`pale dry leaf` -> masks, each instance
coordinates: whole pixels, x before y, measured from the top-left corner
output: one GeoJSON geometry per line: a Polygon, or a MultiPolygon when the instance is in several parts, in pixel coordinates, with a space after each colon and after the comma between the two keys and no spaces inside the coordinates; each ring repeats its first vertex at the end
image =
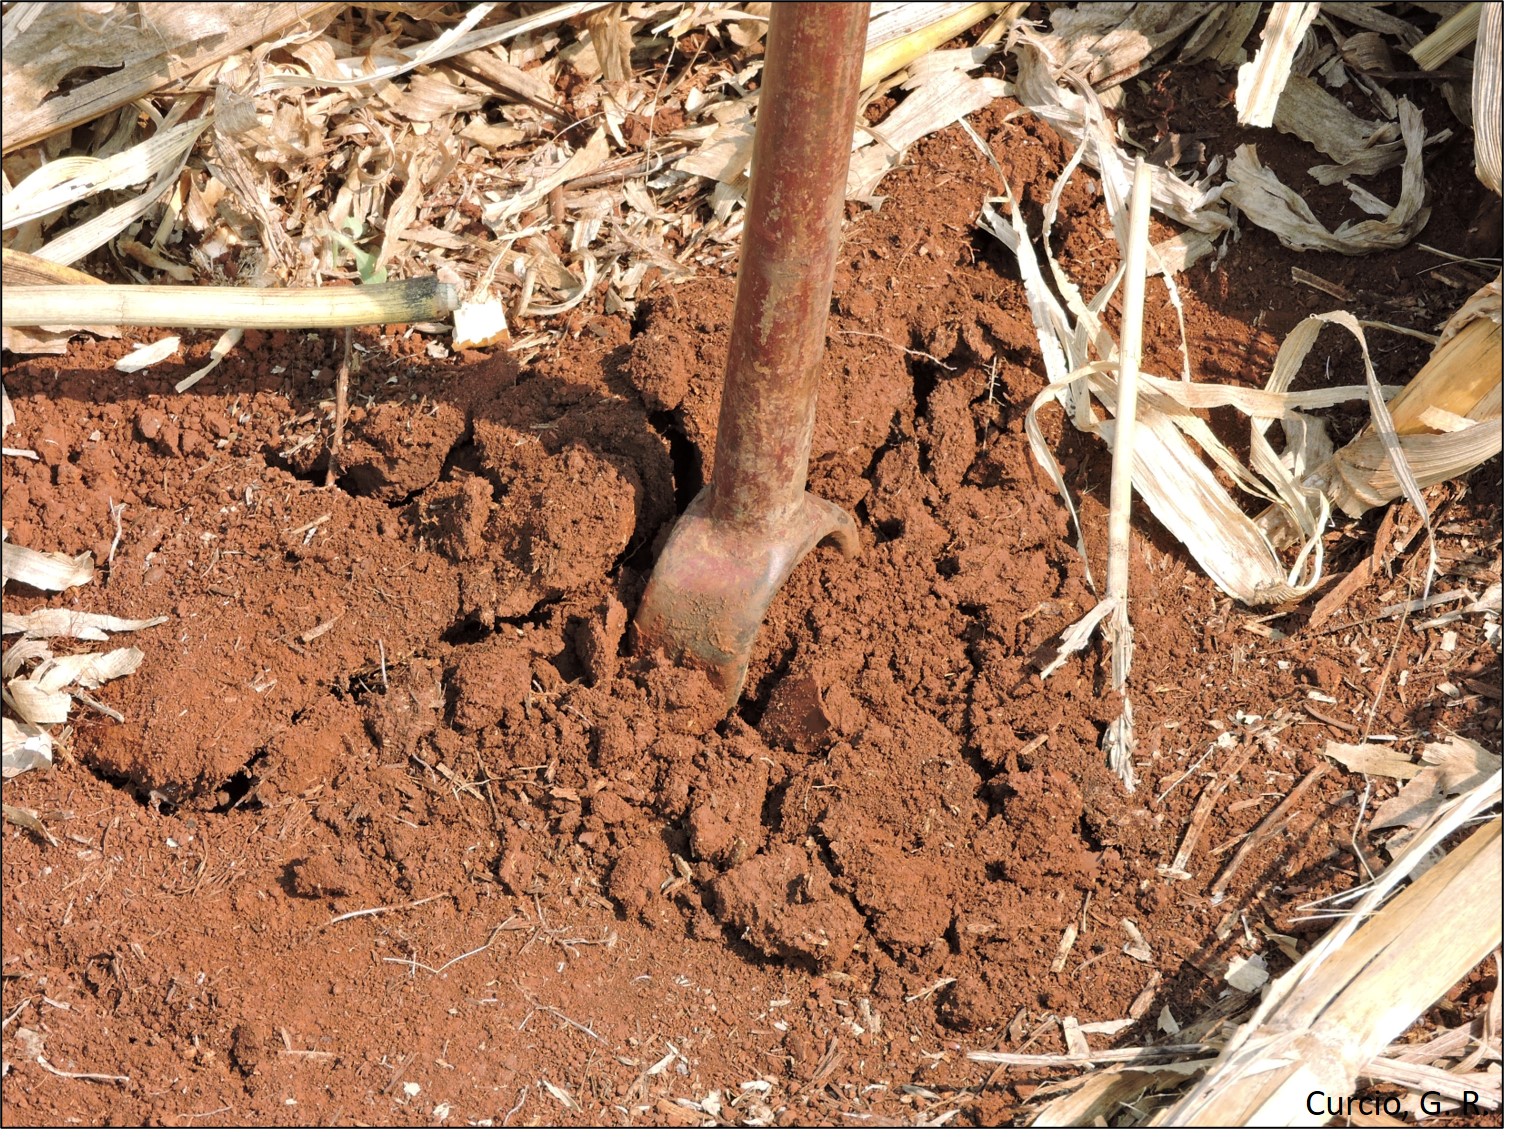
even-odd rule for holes
{"type": "Polygon", "coordinates": [[[47,641],[23,636],[9,646],[0,660],[0,680],[7,681],[17,676],[23,666],[29,662],[45,659],[52,655],[47,641]]]}
{"type": "Polygon", "coordinates": [[[1315,217],[1306,200],[1260,163],[1255,145],[1241,144],[1228,164],[1224,198],[1239,208],[1251,221],[1275,234],[1283,245],[1295,251],[1320,250],[1352,255],[1379,250],[1390,250],[1406,245],[1423,229],[1429,218],[1421,152],[1424,141],[1424,129],[1420,112],[1406,100],[1400,100],[1398,112],[1405,153],[1399,200],[1385,218],[1343,222],[1332,233],[1315,217]]]}
{"type": "Polygon", "coordinates": [[[1057,8],[1050,14],[1053,31],[1044,38],[1063,72],[1082,78],[1100,93],[1139,73],[1207,17],[1214,14],[1214,5],[1162,3],[1103,4],[1057,8]]]}
{"type": "MultiPolygon", "coordinates": [[[[1140,161],[1119,151],[1112,141],[1099,138],[1090,118],[1100,113],[1100,105],[1089,117],[1087,96],[1062,86],[1053,61],[1049,61],[1023,28],[1017,28],[1017,38],[1009,50],[1016,60],[1012,96],[1082,152],[1082,162],[1093,171],[1099,170],[1105,150],[1114,153],[1109,158],[1126,173],[1125,184],[1131,184],[1133,163],[1140,161]]],[[[1168,168],[1152,165],[1151,208],[1189,228],[1216,236],[1230,228],[1230,216],[1216,205],[1223,194],[1222,187],[1201,186],[1188,182],[1168,168]]]]}
{"type": "Polygon", "coordinates": [[[1327,741],[1324,746],[1322,752],[1351,771],[1371,776],[1387,777],[1405,780],[1415,777],[1421,768],[1411,755],[1397,751],[1386,745],[1372,743],[1357,745],[1327,741]]]}
{"type": "Polygon", "coordinates": [[[5,780],[35,769],[46,769],[52,766],[53,739],[50,734],[40,726],[29,722],[18,721],[7,715],[3,717],[3,751],[0,755],[0,770],[5,780]]]}
{"type": "Polygon", "coordinates": [[[755,126],[750,122],[724,123],[711,126],[701,147],[678,160],[674,165],[677,170],[719,183],[734,184],[741,182],[751,161],[755,126]]]}
{"type": "Polygon", "coordinates": [[[1226,983],[1237,990],[1248,993],[1258,991],[1269,979],[1264,957],[1258,954],[1248,959],[1237,955],[1231,957],[1225,979],[1226,983]]]}
{"type": "Polygon", "coordinates": [[[1222,67],[1235,66],[1246,58],[1244,44],[1261,13],[1261,5],[1249,3],[1221,3],[1216,5],[1217,18],[1205,18],[1183,44],[1176,57],[1181,64],[1190,64],[1203,60],[1211,61],[1222,67]]]}
{"type": "Polygon", "coordinates": [[[631,53],[633,43],[631,22],[624,19],[624,5],[617,4],[591,13],[586,20],[603,83],[612,90],[618,90],[632,78],[631,53]]]}
{"type": "Polygon", "coordinates": [[[176,183],[202,130],[212,122],[211,117],[204,117],[186,126],[196,128],[195,133],[189,133],[180,150],[161,166],[156,177],[145,191],[94,216],[49,241],[34,252],[36,256],[65,266],[70,265],[102,246],[132,225],[176,183]]]}
{"type": "Polygon", "coordinates": [[[3,615],[3,631],[5,635],[20,634],[34,638],[66,637],[81,640],[105,641],[109,633],[135,631],[166,623],[169,619],[167,615],[141,620],[132,620],[111,615],[79,612],[61,608],[44,608],[23,615],[6,611],[3,615]]]}
{"type": "MultiPolygon", "coordinates": [[[[45,591],[58,591],[83,585],[91,581],[94,571],[93,553],[87,552],[73,557],[57,552],[43,553],[5,541],[3,545],[3,565],[0,569],[0,585],[12,581],[18,581],[45,591]]],[[[14,632],[7,626],[5,633],[14,632]]]]}
{"type": "Polygon", "coordinates": [[[41,691],[57,693],[75,685],[85,689],[95,689],[113,679],[134,673],[144,658],[143,652],[135,647],[122,647],[107,651],[99,651],[49,658],[33,669],[28,680],[41,691]]]}
{"type": "Polygon", "coordinates": [[[1404,149],[1397,125],[1363,119],[1320,84],[1304,76],[1290,76],[1276,109],[1273,124],[1279,131],[1298,136],[1335,161],[1333,165],[1318,165],[1309,172],[1323,184],[1335,183],[1354,175],[1371,176],[1403,163],[1404,149]]]}
{"type": "Polygon", "coordinates": [[[1374,812],[1368,831],[1420,825],[1447,800],[1481,784],[1502,767],[1502,759],[1471,740],[1455,736],[1443,742],[1430,743],[1423,748],[1421,756],[1426,765],[1393,797],[1379,804],[1374,812]]]}
{"type": "Polygon", "coordinates": [[[114,363],[115,368],[122,373],[133,374],[163,362],[180,350],[180,336],[169,336],[144,346],[140,345],[137,349],[123,356],[114,363]]]}
{"type": "Polygon", "coordinates": [[[0,199],[0,213],[6,231],[43,217],[96,194],[148,183],[169,167],[178,168],[180,159],[211,120],[204,118],[162,129],[146,140],[106,159],[89,156],[65,156],[43,166],[24,179],[0,199]]]}
{"type": "Polygon", "coordinates": [[[29,679],[15,679],[5,684],[1,692],[5,702],[22,720],[39,726],[63,724],[68,720],[73,698],[67,693],[43,689],[29,679]]]}
{"type": "Polygon", "coordinates": [[[1484,185],[1503,196],[1503,79],[1504,63],[1503,4],[1488,3],[1481,5],[1474,62],[1472,102],[1475,152],[1475,174],[1484,185]]]}
{"type": "Polygon", "coordinates": [[[919,86],[875,127],[873,135],[875,142],[854,154],[850,163],[846,194],[849,200],[873,201],[872,192],[878,183],[901,159],[905,151],[918,140],[986,106],[1000,93],[956,67],[936,73],[919,86]]]}
{"type": "Polygon", "coordinates": [[[177,383],[175,389],[177,393],[183,393],[215,369],[229,352],[243,339],[244,328],[232,328],[223,332],[214,345],[208,363],[177,383]]]}
{"type": "Polygon", "coordinates": [[[514,220],[520,213],[544,200],[553,190],[569,181],[594,172],[609,159],[609,143],[602,125],[588,142],[564,160],[554,165],[553,169],[532,179],[518,192],[505,201],[488,206],[484,212],[484,221],[496,227],[514,220]]]}

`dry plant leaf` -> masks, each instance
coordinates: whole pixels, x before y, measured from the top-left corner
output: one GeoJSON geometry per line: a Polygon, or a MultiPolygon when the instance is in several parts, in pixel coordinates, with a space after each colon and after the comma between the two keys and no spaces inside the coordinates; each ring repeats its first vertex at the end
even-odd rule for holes
{"type": "Polygon", "coordinates": [[[434,40],[415,44],[406,49],[398,63],[373,68],[374,58],[370,55],[341,60],[332,58],[331,74],[289,75],[269,75],[261,82],[261,93],[286,88],[324,87],[360,87],[398,78],[418,68],[491,46],[610,6],[609,0],[598,2],[557,4],[535,10],[527,15],[479,29],[479,25],[496,5],[489,3],[474,4],[462,18],[434,40]]]}
{"type": "Polygon", "coordinates": [[[507,226],[523,212],[548,197],[552,191],[572,180],[594,172],[609,159],[609,143],[604,129],[601,125],[587,143],[570,155],[553,161],[547,170],[530,178],[523,188],[508,199],[487,207],[483,214],[484,221],[496,228],[507,226]]]}
{"type": "Polygon", "coordinates": [[[454,116],[479,110],[487,103],[490,93],[485,90],[475,90],[453,82],[444,74],[434,72],[413,76],[401,97],[389,109],[404,119],[421,124],[435,124],[454,116]]]}
{"type": "Polygon", "coordinates": [[[1316,1089],[1330,1096],[1348,1096],[1364,1066],[1424,1010],[1502,942],[1503,817],[1489,818],[1440,861],[1430,865],[1431,852],[1502,798],[1498,770],[1478,786],[1444,804],[1376,879],[1352,893],[1358,900],[1290,971],[1271,983],[1251,1019],[1235,1029],[1210,1071],[1158,1122],[1168,1126],[1318,1125],[1329,1118],[1307,1102],[1316,1089]]]}
{"type": "Polygon", "coordinates": [[[317,32],[343,6],[336,3],[274,3],[261,6],[254,20],[246,3],[216,3],[144,6],[124,4],[101,5],[14,5],[26,9],[31,21],[23,28],[13,28],[8,15],[0,96],[5,154],[111,112],[259,42],[274,39],[295,25],[317,32]],[[98,77],[70,89],[65,95],[54,95],[70,72],[99,71],[98,77]]]}
{"type": "Polygon", "coordinates": [[[151,344],[138,346],[135,350],[123,356],[114,363],[114,368],[123,373],[130,374],[136,373],[162,362],[179,352],[181,339],[177,336],[168,336],[151,344]]]}
{"type": "MultiPolygon", "coordinates": [[[[3,569],[0,573],[0,585],[12,581],[18,581],[45,591],[58,591],[86,584],[93,578],[94,568],[93,554],[89,552],[73,557],[57,552],[43,553],[5,541],[3,545],[3,569]]],[[[15,632],[7,624],[5,634],[15,632]]]]}
{"type": "Polygon", "coordinates": [[[1160,3],[1094,3],[1055,8],[1051,13],[1052,32],[1037,38],[1046,46],[1062,73],[1084,79],[1095,91],[1102,92],[1134,76],[1205,19],[1215,15],[1220,5],[1160,3]]]}
{"type": "Polygon", "coordinates": [[[23,721],[38,726],[61,724],[68,719],[73,699],[71,689],[94,690],[111,680],[136,672],[144,657],[142,651],[132,647],[53,657],[45,644],[27,638],[15,645],[26,649],[7,651],[4,701],[23,721]],[[26,677],[12,676],[24,661],[41,659],[26,677]]]}
{"type": "Polygon", "coordinates": [[[68,693],[46,690],[24,677],[8,681],[0,691],[6,705],[24,721],[37,725],[57,725],[68,721],[73,699],[68,693]]]}
{"type": "Polygon", "coordinates": [[[1420,767],[1409,754],[1403,753],[1383,744],[1368,744],[1356,745],[1326,741],[1323,751],[1325,755],[1340,763],[1353,772],[1369,775],[1407,780],[1416,776],[1420,767]]]}
{"type": "Polygon", "coordinates": [[[93,195],[147,183],[159,176],[167,167],[178,166],[178,160],[190,149],[198,135],[213,121],[206,117],[184,124],[163,128],[143,142],[105,159],[91,156],[63,156],[34,171],[0,199],[0,211],[6,231],[43,217],[93,195]]]}
{"type": "MultiPolygon", "coordinates": [[[[1305,485],[1324,489],[1333,503],[1354,517],[1403,495],[1416,502],[1419,488],[1465,473],[1502,450],[1503,338],[1503,275],[1477,292],[1451,317],[1425,365],[1388,405],[1381,417],[1391,425],[1382,426],[1375,406],[1374,423],[1306,476],[1305,485]]],[[[1275,538],[1282,528],[1269,520],[1266,527],[1275,538]]]]}
{"type": "Polygon", "coordinates": [[[175,389],[177,393],[183,393],[215,369],[229,352],[243,339],[244,328],[233,328],[223,332],[214,345],[208,363],[177,383],[175,389]]]}
{"type": "Polygon", "coordinates": [[[1417,826],[1431,817],[1445,801],[1476,787],[1501,768],[1502,758],[1469,739],[1454,735],[1445,741],[1425,745],[1420,756],[1425,763],[1395,796],[1379,804],[1367,831],[1417,826]]]}
{"type": "Polygon", "coordinates": [[[44,728],[29,722],[18,721],[6,714],[3,719],[3,750],[0,754],[0,770],[6,780],[34,769],[46,769],[52,766],[53,738],[44,728]]]}
{"type": "Polygon", "coordinates": [[[1254,3],[1220,3],[1215,5],[1216,12],[1205,17],[1183,44],[1176,57],[1179,63],[1188,65],[1201,61],[1211,61],[1223,67],[1234,66],[1245,59],[1244,44],[1260,15],[1262,5],[1254,3]]]}
{"type": "Polygon", "coordinates": [[[956,66],[938,72],[922,83],[875,127],[872,144],[855,152],[851,158],[846,193],[848,199],[877,203],[871,192],[878,183],[900,160],[905,151],[918,140],[983,108],[1001,93],[1001,84],[991,85],[967,75],[956,66]]]}
{"type": "MultiPolygon", "coordinates": [[[[1081,152],[1082,162],[1091,171],[1100,171],[1104,149],[1113,152],[1107,161],[1122,168],[1124,184],[1132,183],[1132,167],[1138,160],[1124,154],[1110,139],[1089,127],[1101,110],[1094,94],[1073,91],[1061,86],[1055,62],[1048,58],[1026,30],[1019,27],[1009,50],[1016,60],[1016,71],[1011,94],[1081,152]]],[[[1216,206],[1224,189],[1191,183],[1167,168],[1152,164],[1151,209],[1189,228],[1216,236],[1230,228],[1230,217],[1216,206]]]]}
{"type": "Polygon", "coordinates": [[[1295,75],[1289,78],[1276,109],[1272,126],[1307,141],[1336,162],[1332,165],[1319,165],[1309,170],[1322,185],[1339,182],[1353,175],[1372,176],[1403,162],[1404,150],[1397,125],[1362,119],[1324,87],[1307,77],[1295,75]]]}
{"type": "Polygon", "coordinates": [[[97,689],[106,682],[135,672],[145,655],[135,647],[122,647],[116,649],[53,657],[49,657],[32,670],[28,680],[41,691],[53,693],[60,692],[75,684],[85,689],[97,689]]]}
{"type": "Polygon", "coordinates": [[[742,181],[751,159],[754,132],[753,123],[747,122],[717,124],[709,129],[703,146],[677,161],[674,166],[677,170],[719,183],[736,184],[742,181]]]}
{"type": "Polygon", "coordinates": [[[1229,986],[1243,992],[1250,993],[1259,991],[1270,978],[1263,957],[1258,954],[1248,959],[1237,955],[1230,959],[1225,981],[1229,986]]]}
{"type": "Polygon", "coordinates": [[[1296,251],[1319,250],[1351,255],[1377,250],[1389,250],[1406,245],[1422,230],[1429,218],[1421,153],[1425,133],[1420,112],[1408,100],[1399,100],[1398,117],[1405,150],[1400,198],[1383,219],[1344,222],[1331,232],[1319,222],[1305,200],[1259,162],[1255,145],[1241,144],[1228,164],[1224,198],[1239,208],[1251,221],[1273,233],[1284,246],[1296,251]]]}
{"type": "Polygon", "coordinates": [[[1480,181],[1497,193],[1503,195],[1503,4],[1486,3],[1481,6],[1475,55],[1472,94],[1475,152],[1475,172],[1480,181]]]}
{"type": "MultiPolygon", "coordinates": [[[[1184,399],[1199,395],[1186,378],[1171,387],[1142,387],[1137,427],[1135,486],[1158,519],[1187,546],[1202,567],[1228,593],[1253,605],[1287,601],[1308,592],[1319,578],[1323,524],[1327,506],[1317,492],[1306,492],[1266,439],[1270,409],[1262,406],[1252,421],[1252,470],[1239,462],[1214,438],[1204,421],[1167,392],[1174,387],[1184,399]],[[1245,516],[1191,445],[1200,448],[1244,489],[1283,508],[1300,524],[1299,552],[1287,569],[1268,536],[1245,516]]],[[[1049,273],[1065,302],[1050,289],[1028,237],[988,204],[980,224],[1015,252],[1050,382],[1030,408],[1025,425],[1039,466],[1055,479],[1074,521],[1076,511],[1036,422],[1037,411],[1048,402],[1063,402],[1078,427],[1109,437],[1111,424],[1098,425],[1089,412],[1093,395],[1111,410],[1116,400],[1115,341],[1099,320],[1119,276],[1086,302],[1050,253],[1049,273]]],[[[1045,213],[1045,249],[1063,187],[1076,167],[1079,151],[1059,178],[1045,213]]],[[[1281,357],[1265,390],[1273,395],[1285,392],[1298,364],[1281,357]]],[[[1110,203],[1121,202],[1121,164],[1103,162],[1103,176],[1110,203]]],[[[1287,400],[1276,400],[1293,441],[1317,441],[1301,429],[1287,400]]],[[[1062,650],[1074,649],[1084,638],[1079,632],[1067,631],[1062,650]]],[[[1299,463],[1323,461],[1315,454],[1299,463]]],[[[1096,153],[1112,160],[1110,149],[1096,153]]]]}
{"type": "Polygon", "coordinates": [[[33,638],[52,638],[59,637],[98,641],[106,640],[109,633],[141,630],[167,622],[168,615],[141,620],[126,619],[112,615],[78,612],[61,608],[44,608],[23,615],[6,611],[3,615],[3,631],[5,635],[20,634],[33,638]]]}
{"type": "Polygon", "coordinates": [[[623,18],[623,5],[617,4],[591,13],[586,20],[603,83],[612,91],[616,91],[631,79],[633,72],[630,55],[633,43],[630,23],[623,18]]]}
{"type": "Polygon", "coordinates": [[[154,178],[145,191],[94,216],[47,242],[34,253],[37,257],[65,265],[71,264],[110,241],[134,223],[176,183],[202,130],[212,122],[208,116],[185,126],[195,129],[179,140],[182,146],[165,157],[154,178]]]}

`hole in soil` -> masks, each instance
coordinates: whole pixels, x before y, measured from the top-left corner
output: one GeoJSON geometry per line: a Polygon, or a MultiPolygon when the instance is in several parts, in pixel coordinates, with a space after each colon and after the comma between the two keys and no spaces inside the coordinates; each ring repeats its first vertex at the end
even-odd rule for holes
{"type": "Polygon", "coordinates": [[[381,693],[381,667],[379,663],[375,667],[350,675],[348,679],[335,685],[336,692],[352,701],[359,703],[368,695],[381,693]]]}
{"type": "Polygon", "coordinates": [[[85,67],[73,69],[66,73],[54,86],[55,91],[60,98],[90,84],[123,71],[120,65],[114,68],[98,67],[85,67]]]}
{"type": "Polygon", "coordinates": [[[675,487],[675,504],[680,515],[704,486],[704,477],[700,453],[695,445],[682,430],[673,414],[666,412],[653,412],[650,422],[667,444],[672,462],[675,487]]]}
{"type": "Polygon", "coordinates": [[[116,790],[126,792],[138,805],[153,809],[162,814],[175,814],[181,801],[179,788],[173,785],[167,785],[162,789],[144,789],[142,784],[126,776],[101,769],[91,764],[90,772],[116,790]]]}
{"type": "MultiPolygon", "coordinates": [[[[459,618],[456,622],[441,634],[441,641],[446,644],[455,647],[483,641],[494,633],[494,627],[484,625],[472,618],[459,618]]],[[[516,624],[525,624],[522,621],[516,624]]]]}
{"type": "MultiPolygon", "coordinates": [[[[750,689],[739,700],[734,712],[754,729],[758,728],[775,686],[786,675],[799,649],[793,647],[772,669],[757,678],[750,689]]],[[[757,669],[756,663],[752,668],[757,669]]]]}
{"type": "Polygon", "coordinates": [[[784,805],[788,791],[790,778],[787,777],[768,789],[762,809],[761,822],[764,828],[771,832],[782,830],[784,805]]]}
{"type": "MultiPolygon", "coordinates": [[[[844,867],[836,857],[826,836],[817,826],[812,826],[808,833],[809,839],[815,843],[821,862],[833,878],[842,878],[845,874],[844,867]]],[[[855,907],[860,914],[867,916],[865,911],[850,892],[855,907]]]]}
{"type": "Polygon", "coordinates": [[[283,455],[280,449],[273,447],[266,447],[262,452],[266,463],[270,468],[286,472],[301,481],[314,485],[321,485],[326,476],[326,468],[320,464],[321,459],[314,461],[309,465],[304,466],[296,461],[295,457],[283,455]]]}
{"type": "Polygon", "coordinates": [[[925,420],[928,416],[928,402],[939,381],[939,368],[936,364],[920,358],[913,358],[909,364],[909,370],[912,376],[915,405],[915,416],[918,421],[925,420]]]}
{"type": "MultiPolygon", "coordinates": [[[[925,360],[917,359],[912,361],[909,368],[913,379],[913,392],[915,400],[915,424],[925,432],[930,428],[929,399],[938,382],[938,366],[925,360]]],[[[919,468],[924,474],[928,473],[930,465],[930,443],[928,433],[918,433],[917,438],[919,450],[919,468]]]]}
{"type": "MultiPolygon", "coordinates": [[[[213,808],[212,813],[228,813],[240,808],[246,808],[251,811],[263,809],[263,803],[251,795],[258,781],[251,768],[247,767],[235,774],[222,786],[216,791],[223,799],[213,808]]],[[[261,751],[251,761],[251,766],[262,760],[265,755],[261,751]]]]}
{"type": "Polygon", "coordinates": [[[1078,834],[1091,852],[1099,855],[1104,849],[1104,844],[1097,828],[1093,825],[1089,814],[1083,812],[1078,820],[1078,834]]]}

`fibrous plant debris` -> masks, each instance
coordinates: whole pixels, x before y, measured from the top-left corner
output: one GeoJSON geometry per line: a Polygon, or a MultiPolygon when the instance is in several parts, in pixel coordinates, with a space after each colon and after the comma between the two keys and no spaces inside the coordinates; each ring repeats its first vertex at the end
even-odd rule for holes
{"type": "MultiPolygon", "coordinates": [[[[276,287],[437,277],[484,308],[457,343],[505,346],[521,367],[576,336],[591,315],[627,316],[674,284],[733,260],[744,210],[765,5],[270,5],[257,25],[225,6],[168,9],[14,4],[6,10],[6,286],[29,254],[53,283],[76,262],[115,280],[276,287]],[[47,65],[14,83],[29,58],[47,65]]],[[[1035,10],[1019,5],[876,5],[875,23],[892,49],[924,15],[962,44],[866,71],[854,168],[864,203],[879,206],[925,134],[1012,98],[1070,142],[1069,203],[1092,171],[1115,219],[1140,163],[1150,163],[1153,208],[1179,232],[1156,243],[1151,275],[1216,265],[1251,226],[1347,259],[1410,247],[1427,218],[1450,133],[1414,90],[1439,85],[1459,122],[1472,125],[1479,179],[1501,189],[1499,5],[1482,5],[1470,86],[1466,47],[1431,78],[1406,78],[1438,5],[1101,5],[1035,10]],[[1134,113],[1158,70],[1194,65],[1253,70],[1272,129],[1311,144],[1325,159],[1306,173],[1235,151],[1162,128],[1153,145],[1134,113]],[[1304,29],[1275,54],[1260,27],[1304,29]],[[1350,197],[1344,224],[1331,208],[1336,188],[1350,197]]],[[[1268,377],[1200,383],[1183,351],[1180,372],[1145,373],[1143,403],[1161,477],[1140,479],[1146,503],[1230,596],[1285,613],[1327,591],[1326,565],[1367,537],[1347,519],[1415,487],[1459,475],[1500,448],[1502,276],[1447,327],[1406,421],[1381,357],[1329,384],[1295,391],[1318,370],[1317,325],[1294,327],[1268,377]],[[1359,399],[1375,408],[1394,397],[1392,435],[1370,429],[1343,446],[1310,412],[1359,399]],[[1248,458],[1228,449],[1207,429],[1215,408],[1234,410],[1250,424],[1248,458]]],[[[1245,964],[1214,966],[1207,979],[1225,995],[1195,1016],[1139,993],[1134,1031],[1081,1015],[1030,1018],[983,1042],[1047,1040],[1055,1070],[1127,1057],[1127,1065],[1041,1088],[1021,1110],[1061,1122],[1139,1122],[1163,1111],[1254,1007],[1245,964]],[[1178,1034],[1138,1055],[1093,1047],[1129,1032],[1178,1034]]],[[[1477,791],[1498,766],[1462,740],[1424,742],[1406,728],[1366,741],[1405,673],[1385,674],[1381,649],[1360,668],[1376,696],[1348,705],[1338,676],[1301,666],[1282,621],[1225,611],[1224,646],[1254,635],[1264,656],[1316,676],[1305,710],[1355,762],[1380,758],[1414,776],[1362,808],[1390,865],[1444,804],[1477,791]]],[[[1024,225],[1021,186],[988,207],[985,225],[1016,251],[1052,392],[1079,428],[1109,435],[1118,361],[1109,293],[1056,256],[1061,188],[1046,205],[1043,229],[1024,225]]],[[[1462,486],[1451,483],[1425,515],[1393,505],[1351,596],[1294,639],[1332,624],[1369,645],[1373,614],[1450,652],[1477,630],[1484,652],[1502,641],[1502,590],[1488,558],[1443,545],[1442,566],[1493,589],[1430,593],[1416,582],[1374,608],[1367,599],[1462,486]]],[[[1414,1044],[1387,1044],[1357,1070],[1356,1081],[1498,1099],[1502,1041],[1490,1016],[1431,1018],[1414,1044]]],[[[115,629],[158,622],[51,609],[30,614],[6,652],[21,681],[79,689],[89,653],[26,644],[107,640],[115,629]]],[[[1191,863],[1219,898],[1242,857],[1271,849],[1310,783],[1339,774],[1326,762],[1299,781],[1272,779],[1267,818],[1240,843],[1194,836],[1191,863]]],[[[673,1120],[770,1123],[798,1102],[774,1076],[732,1088],[638,1099],[673,1120]]],[[[608,792],[516,780],[511,787],[424,752],[423,776],[475,807],[496,791],[620,815],[608,792]]],[[[350,687],[365,696],[445,696],[413,681],[390,636],[350,687]]],[[[524,704],[576,732],[602,718],[562,710],[558,668],[540,660],[524,704]]],[[[971,1109],[971,1097],[909,1083],[901,1094],[916,1123],[938,1123],[971,1109]]],[[[1057,927],[1042,957],[1074,972],[1102,957],[1084,909],[1056,958],[1057,927]]],[[[47,728],[6,717],[6,768],[53,752],[47,728]]],[[[966,946],[1008,942],[996,914],[964,913],[939,925],[966,946]]],[[[580,636],[589,676],[609,680],[622,621],[580,636]]],[[[1296,962],[1306,939],[1268,932],[1251,915],[1220,923],[1296,962]]],[[[1368,331],[1359,271],[1337,311],[1323,315],[1359,343],[1368,331]]],[[[594,1112],[576,1076],[548,1075],[539,1091],[565,1112],[594,1112]]],[[[1079,577],[1020,624],[1019,634],[1087,604],[1079,577]]],[[[647,909],[667,912],[704,879],[676,852],[675,873],[647,909]]],[[[1024,776],[1045,746],[1072,734],[1022,730],[1010,776],[1024,776]]],[[[980,986],[941,975],[915,1004],[946,1009],[980,986]]],[[[68,337],[35,327],[5,330],[11,350],[63,350],[68,337]]],[[[47,555],[45,580],[80,587],[84,556],[47,555]]],[[[287,642],[306,650],[339,620],[328,611],[297,623],[287,642]]],[[[961,355],[917,333],[905,350],[942,371],[961,355]]],[[[632,1071],[667,1086],[687,1064],[656,1051],[632,1071]]],[[[7,804],[7,820],[57,841],[51,814],[7,804]]],[[[501,870],[526,888],[539,859],[507,848],[501,870]]],[[[1447,707],[1476,697],[1466,673],[1435,687],[1447,707]]],[[[403,950],[388,958],[415,975],[468,945],[428,958],[403,950]]],[[[813,853],[802,897],[835,898],[813,853]]],[[[415,324],[434,356],[448,358],[443,321],[415,324]]],[[[1207,778],[1204,822],[1238,799],[1207,778]]],[[[1076,654],[1091,631],[1083,625],[1043,653],[1076,654]]],[[[809,779],[800,806],[812,809],[836,784],[809,779]]],[[[842,1104],[843,1119],[859,1119],[876,1083],[842,1104]]],[[[319,528],[307,513],[292,537],[304,552],[319,528]]],[[[1351,871],[1383,860],[1352,839],[1351,871]]],[[[390,889],[371,904],[433,905],[390,889]]],[[[813,1088],[832,1080],[839,1060],[826,1053],[813,1088]]],[[[1005,369],[990,361],[992,407],[1005,369]]],[[[388,1058],[380,1085],[404,1080],[388,1058]]],[[[340,436],[307,424],[314,443],[340,436]]]]}

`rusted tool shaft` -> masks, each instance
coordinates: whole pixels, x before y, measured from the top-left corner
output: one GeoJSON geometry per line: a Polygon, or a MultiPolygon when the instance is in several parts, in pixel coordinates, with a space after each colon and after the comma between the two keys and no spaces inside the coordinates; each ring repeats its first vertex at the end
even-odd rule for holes
{"type": "Polygon", "coordinates": [[[728,709],[740,694],[752,646],[769,603],[802,556],[828,535],[848,554],[858,553],[857,525],[845,511],[805,491],[817,389],[831,295],[868,17],[865,3],[791,3],[772,6],[737,289],[711,485],[702,490],[675,526],[655,568],[636,619],[639,646],[697,660],[721,689],[728,709]]]}
{"type": "Polygon", "coordinates": [[[816,392],[838,249],[867,19],[866,4],[791,3],[772,8],[732,329],[719,422],[714,484],[714,516],[727,522],[775,523],[794,515],[803,497],[815,411],[816,392]]]}

